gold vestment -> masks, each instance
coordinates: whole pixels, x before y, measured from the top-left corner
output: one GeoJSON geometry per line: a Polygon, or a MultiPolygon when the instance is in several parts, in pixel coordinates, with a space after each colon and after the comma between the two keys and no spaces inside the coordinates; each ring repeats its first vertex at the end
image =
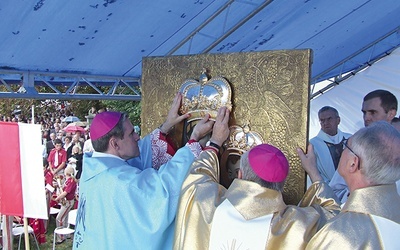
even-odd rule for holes
{"type": "Polygon", "coordinates": [[[308,190],[298,206],[286,205],[280,192],[265,188],[253,182],[235,179],[228,190],[218,183],[220,175],[218,158],[215,152],[211,150],[204,150],[194,162],[189,170],[189,174],[183,185],[176,220],[176,230],[174,242],[174,249],[208,249],[213,217],[216,209],[226,198],[236,208],[243,217],[247,220],[274,213],[271,224],[265,226],[270,227],[268,235],[262,235],[258,237],[265,237],[267,243],[264,249],[304,249],[310,239],[325,222],[339,212],[340,207],[337,201],[333,199],[334,195],[330,187],[323,182],[314,183],[308,190]]]}
{"type": "MultiPolygon", "coordinates": [[[[351,193],[348,199],[343,207],[341,212],[321,229],[312,239],[307,246],[308,249],[383,249],[383,247],[380,235],[370,215],[376,215],[390,220],[396,223],[400,224],[400,197],[397,192],[395,183],[391,185],[387,185],[373,186],[356,190],[351,193]]],[[[393,242],[398,249],[400,245],[400,238],[393,238],[393,242]]]]}

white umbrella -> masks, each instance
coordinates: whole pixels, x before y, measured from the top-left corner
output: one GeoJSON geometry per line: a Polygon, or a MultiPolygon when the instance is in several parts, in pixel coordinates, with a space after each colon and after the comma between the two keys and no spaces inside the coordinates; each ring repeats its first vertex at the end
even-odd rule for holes
{"type": "Polygon", "coordinates": [[[78,122],[73,122],[68,124],[67,126],[72,126],[72,125],[84,127],[87,125],[87,122],[77,121],[78,122]]]}
{"type": "Polygon", "coordinates": [[[65,117],[62,121],[62,122],[66,122],[67,123],[80,121],[80,119],[78,117],[74,116],[67,116],[69,117],[65,117]]]}

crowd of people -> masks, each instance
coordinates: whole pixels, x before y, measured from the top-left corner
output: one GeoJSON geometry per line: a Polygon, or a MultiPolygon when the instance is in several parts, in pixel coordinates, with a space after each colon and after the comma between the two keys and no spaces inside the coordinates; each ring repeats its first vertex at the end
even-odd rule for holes
{"type": "MultiPolygon", "coordinates": [[[[90,133],[89,125],[85,122],[80,122],[80,129],[75,131],[65,130],[72,121],[65,121],[65,117],[74,115],[71,113],[65,113],[62,109],[55,113],[35,116],[35,123],[41,125],[42,141],[43,172],[48,212],[50,217],[50,208],[56,208],[57,213],[56,220],[56,227],[63,227],[67,226],[68,212],[72,209],[77,208],[77,202],[80,176],[82,172],[83,158],[84,153],[93,151],[90,138],[90,133]]],[[[46,234],[49,221],[45,221],[40,219],[29,218],[29,224],[34,230],[37,239],[40,245],[46,242],[46,234]]],[[[13,223],[21,223],[20,217],[12,216],[3,216],[5,227],[11,227],[13,223]]],[[[3,116],[3,121],[10,122],[20,122],[27,123],[32,121],[22,115],[18,115],[8,119],[3,116]]],[[[2,244],[3,249],[12,249],[13,243],[13,238],[5,235],[1,238],[8,240],[2,244]]],[[[57,235],[57,244],[61,244],[64,240],[63,236],[57,235]]],[[[3,234],[7,234],[7,230],[2,230],[3,234]]],[[[90,112],[98,113],[93,108],[90,112]]]]}
{"type": "MultiPolygon", "coordinates": [[[[50,208],[53,207],[59,208],[56,219],[56,227],[67,227],[68,215],[71,209],[76,209],[78,205],[78,194],[80,177],[82,173],[83,161],[83,154],[86,152],[93,152],[90,136],[90,126],[88,125],[83,129],[72,131],[66,129],[71,122],[63,122],[62,118],[56,118],[50,130],[43,128],[43,158],[45,182],[46,186],[51,188],[46,189],[46,196],[48,207],[48,213],[50,213],[50,208]]],[[[65,240],[64,235],[57,235],[55,244],[62,244],[65,240]]],[[[96,111],[92,109],[89,112],[96,115],[96,111]]],[[[83,121],[82,126],[85,126],[83,121]]]]}
{"type": "MultiPolygon", "coordinates": [[[[71,138],[66,135],[56,138],[60,134],[50,132],[49,137],[55,148],[48,151],[46,170],[53,181],[59,175],[66,175],[66,182],[55,198],[56,203],[66,198],[63,215],[72,206],[70,201],[76,197],[78,210],[73,241],[73,249],[272,249],[332,249],[339,247],[349,249],[390,249],[398,247],[397,236],[400,232],[400,192],[396,184],[400,178],[400,133],[395,127],[398,105],[396,96],[385,90],[376,90],[367,94],[360,105],[365,126],[352,135],[339,130],[340,116],[335,107],[322,107],[318,114],[322,130],[311,140],[307,150],[297,148],[302,165],[312,182],[298,205],[285,205],[282,194],[290,168],[288,160],[279,148],[265,143],[255,146],[241,156],[238,177],[227,187],[220,184],[220,156],[225,141],[229,135],[230,110],[224,106],[220,108],[215,119],[206,114],[194,127],[187,143],[178,149],[171,144],[168,135],[171,130],[191,115],[178,113],[182,100],[182,94],[176,94],[164,123],[141,139],[125,113],[108,111],[97,114],[94,118],[89,133],[92,150],[84,154],[84,164],[80,167],[67,166],[70,158],[81,159],[68,155],[68,148],[72,154],[78,154],[85,148],[84,141],[87,137],[78,133],[71,138]],[[74,177],[73,172],[81,173],[79,180],[74,177]],[[65,150],[62,144],[73,144],[65,150]],[[205,136],[209,142],[204,143],[205,136]]],[[[64,225],[66,218],[59,215],[57,219],[58,226],[64,225]]],[[[56,242],[60,244],[65,240],[60,236],[56,242]]]]}

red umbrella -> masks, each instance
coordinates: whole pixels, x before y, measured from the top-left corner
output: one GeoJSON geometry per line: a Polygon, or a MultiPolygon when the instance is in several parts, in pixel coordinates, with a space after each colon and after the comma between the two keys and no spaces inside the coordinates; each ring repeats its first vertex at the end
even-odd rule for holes
{"type": "Polygon", "coordinates": [[[82,127],[71,124],[67,125],[63,130],[66,132],[70,132],[73,133],[79,131],[83,133],[85,132],[85,129],[82,127]]]}

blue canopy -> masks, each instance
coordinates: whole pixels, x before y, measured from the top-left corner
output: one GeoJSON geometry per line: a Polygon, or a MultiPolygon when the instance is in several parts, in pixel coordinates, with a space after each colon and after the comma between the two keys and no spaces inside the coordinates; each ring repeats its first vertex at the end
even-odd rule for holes
{"type": "Polygon", "coordinates": [[[400,1],[396,0],[306,0],[298,1],[277,0],[273,1],[251,0],[246,1],[212,0],[194,0],[190,1],[174,0],[131,1],[125,0],[103,0],[83,1],[79,0],[57,1],[48,1],[2,0],[0,4],[0,70],[25,70],[29,71],[77,73],[96,75],[141,77],[141,62],[143,57],[205,53],[221,53],[312,48],[314,55],[312,70],[312,83],[326,79],[361,67],[390,52],[400,44],[400,1]]]}

